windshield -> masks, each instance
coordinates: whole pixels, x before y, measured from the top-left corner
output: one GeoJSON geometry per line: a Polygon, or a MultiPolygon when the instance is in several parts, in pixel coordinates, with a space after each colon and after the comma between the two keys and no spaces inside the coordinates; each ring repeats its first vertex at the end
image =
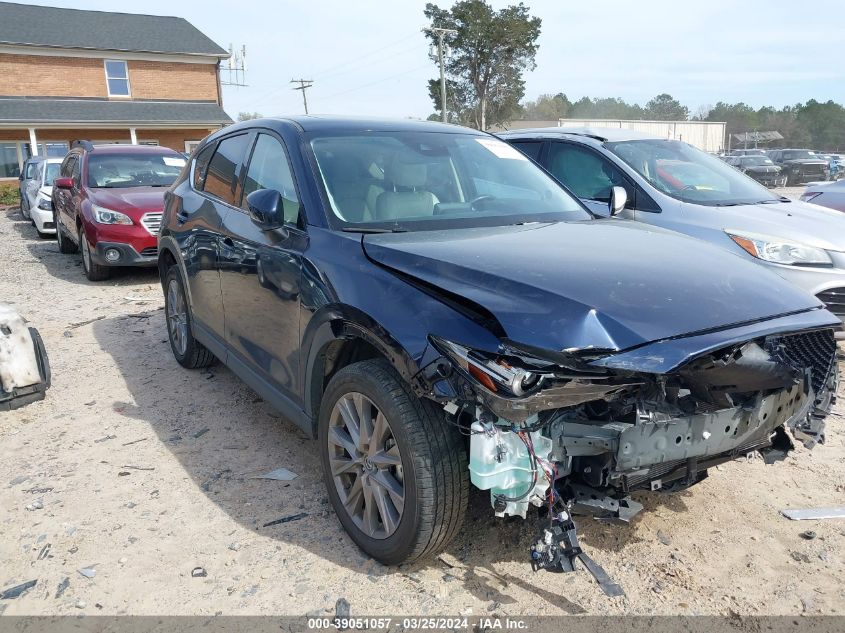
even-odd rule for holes
{"type": "Polygon", "coordinates": [[[797,150],[793,151],[783,151],[783,159],[787,160],[818,159],[819,157],[813,151],[807,150],[797,150]]]}
{"type": "Polygon", "coordinates": [[[47,163],[46,167],[46,171],[44,179],[44,186],[52,186],[53,182],[59,175],[61,163],[47,163]]]}
{"type": "Polygon", "coordinates": [[[590,215],[552,179],[517,150],[499,140],[486,136],[431,132],[373,132],[365,134],[311,138],[311,143],[333,212],[344,230],[416,230],[588,219],[590,215]]]}
{"type": "Polygon", "coordinates": [[[99,154],[93,153],[88,160],[88,186],[98,188],[128,188],[149,186],[158,187],[169,187],[179,175],[186,161],[183,157],[175,154],[99,154]]]}
{"type": "Polygon", "coordinates": [[[773,163],[770,159],[760,156],[751,156],[742,158],[741,163],[744,166],[762,166],[773,165],[773,163]]]}
{"type": "Polygon", "coordinates": [[[777,197],[755,181],[722,161],[680,141],[662,140],[633,140],[605,144],[606,148],[617,155],[659,191],[682,201],[711,206],[722,206],[779,201],[777,197]]]}

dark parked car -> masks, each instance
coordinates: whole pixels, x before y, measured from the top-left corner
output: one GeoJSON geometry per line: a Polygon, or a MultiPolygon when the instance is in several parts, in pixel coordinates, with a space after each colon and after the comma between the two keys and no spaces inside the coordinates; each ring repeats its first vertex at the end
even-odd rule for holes
{"type": "Polygon", "coordinates": [[[165,191],[176,179],[186,162],[182,154],[165,147],[130,145],[94,145],[88,142],[78,142],[63,161],[52,191],[52,199],[59,250],[63,253],[76,253],[81,247],[83,270],[90,281],[106,280],[115,266],[155,266],[157,261],[157,236],[161,218],[165,191]]]}
{"type": "Polygon", "coordinates": [[[769,156],[773,162],[782,168],[786,177],[786,184],[790,186],[816,181],[823,181],[829,178],[829,162],[811,150],[801,149],[777,149],[769,151],[769,156]]]}
{"type": "Polygon", "coordinates": [[[762,268],[701,241],[626,220],[594,218],[581,203],[519,151],[485,133],[431,122],[357,120],[307,117],[264,119],[235,124],[206,138],[168,194],[159,241],[159,265],[170,345],[179,364],[194,369],[219,358],[263,397],[318,441],[325,484],[341,523],[363,551],[388,565],[441,551],[461,526],[470,482],[490,492],[494,513],[525,516],[531,505],[553,509],[531,554],[535,567],[568,570],[579,553],[569,512],[581,511],[627,519],[641,507],[627,496],[633,490],[679,489],[703,480],[711,466],[754,451],[788,450],[794,437],[810,445],[821,439],[836,380],[834,330],[842,325],[817,299],[762,268]]]}
{"type": "Polygon", "coordinates": [[[745,155],[741,156],[729,156],[724,161],[731,165],[760,183],[770,187],[785,186],[787,178],[782,172],[782,168],[774,164],[772,160],[765,156],[757,155],[745,155]]]}

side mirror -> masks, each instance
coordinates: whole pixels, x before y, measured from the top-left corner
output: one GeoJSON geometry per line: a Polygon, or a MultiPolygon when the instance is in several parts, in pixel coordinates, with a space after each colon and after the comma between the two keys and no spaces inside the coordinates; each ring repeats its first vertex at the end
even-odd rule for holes
{"type": "Polygon", "coordinates": [[[610,216],[614,216],[621,212],[624,209],[627,202],[627,193],[624,187],[617,186],[613,186],[609,203],[610,216]]]}
{"type": "Polygon", "coordinates": [[[280,192],[274,189],[261,189],[250,193],[247,197],[247,205],[249,214],[253,222],[264,231],[275,229],[283,226],[284,220],[283,198],[280,192]]]}
{"type": "Polygon", "coordinates": [[[72,189],[74,185],[73,179],[69,177],[60,177],[55,180],[55,186],[60,189],[72,189]]]}

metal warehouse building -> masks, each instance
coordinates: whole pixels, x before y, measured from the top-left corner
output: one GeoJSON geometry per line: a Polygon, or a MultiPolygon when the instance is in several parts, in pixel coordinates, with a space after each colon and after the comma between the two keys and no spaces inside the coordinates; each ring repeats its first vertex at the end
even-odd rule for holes
{"type": "Polygon", "coordinates": [[[555,121],[512,121],[506,127],[511,130],[544,127],[579,127],[633,129],[656,137],[684,141],[706,152],[718,152],[724,150],[726,146],[726,122],[672,121],[623,120],[615,119],[560,119],[555,121]]]}

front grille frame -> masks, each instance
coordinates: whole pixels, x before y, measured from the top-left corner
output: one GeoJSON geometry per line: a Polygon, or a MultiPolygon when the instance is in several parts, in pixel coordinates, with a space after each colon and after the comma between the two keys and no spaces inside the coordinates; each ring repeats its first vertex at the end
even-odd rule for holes
{"type": "Polygon", "coordinates": [[[837,343],[832,329],[820,329],[788,335],[772,337],[767,341],[766,348],[791,366],[800,371],[810,370],[812,388],[817,396],[826,388],[829,378],[837,362],[837,343]]]}
{"type": "Polygon", "coordinates": [[[818,294],[817,297],[821,302],[825,304],[828,310],[840,316],[845,315],[845,287],[841,287],[837,288],[830,288],[818,294]]]}
{"type": "Polygon", "coordinates": [[[144,227],[147,232],[154,236],[158,236],[163,217],[163,212],[150,212],[143,215],[140,220],[140,224],[144,227]]]}

